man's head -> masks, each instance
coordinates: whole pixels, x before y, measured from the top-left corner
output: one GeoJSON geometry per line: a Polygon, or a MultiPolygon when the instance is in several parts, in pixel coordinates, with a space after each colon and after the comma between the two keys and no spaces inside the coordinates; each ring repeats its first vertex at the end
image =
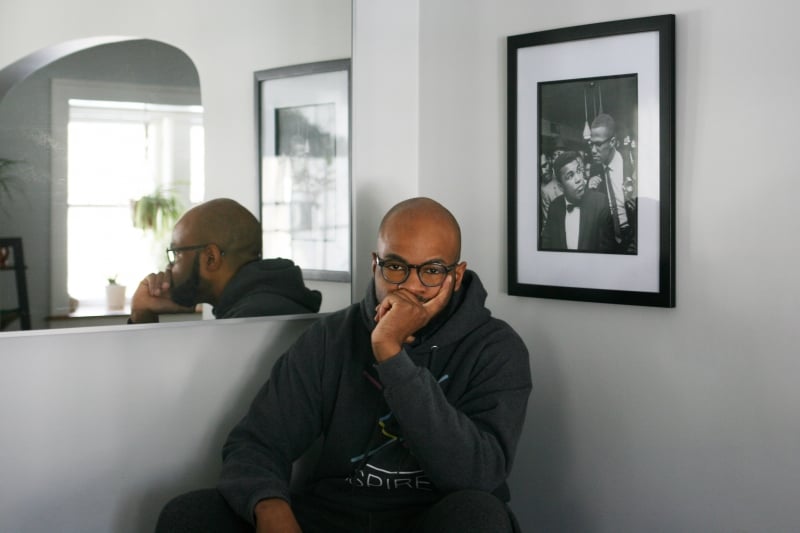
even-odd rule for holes
{"type": "Polygon", "coordinates": [[[545,154],[541,154],[540,161],[540,170],[541,180],[543,184],[549,183],[553,177],[551,170],[551,162],[549,158],[545,154]]]}
{"type": "Polygon", "coordinates": [[[609,114],[599,114],[593,121],[591,127],[591,136],[589,142],[593,159],[598,162],[604,165],[608,165],[613,159],[616,145],[616,127],[614,119],[609,114]]]}
{"type": "Polygon", "coordinates": [[[584,174],[583,161],[579,152],[571,151],[563,153],[556,161],[554,165],[557,180],[561,184],[566,200],[574,204],[579,204],[584,195],[586,188],[586,179],[584,174]]]}
{"type": "Polygon", "coordinates": [[[379,228],[376,251],[373,255],[372,266],[378,302],[383,300],[390,292],[403,288],[409,291],[422,301],[430,300],[439,292],[446,276],[454,276],[454,290],[459,290],[467,264],[460,261],[461,238],[460,228],[454,216],[443,206],[432,199],[421,197],[406,200],[392,207],[383,218],[379,228]],[[402,281],[404,265],[426,265],[419,268],[404,268],[409,275],[402,281]],[[385,266],[380,266],[379,261],[385,266]]]}
{"type": "Polygon", "coordinates": [[[167,267],[171,271],[173,287],[171,291],[172,299],[177,303],[188,306],[203,302],[215,304],[228,282],[243,265],[260,258],[262,245],[260,224],[253,214],[233,199],[219,198],[200,204],[187,211],[178,221],[173,229],[171,247],[175,260],[167,267]]]}

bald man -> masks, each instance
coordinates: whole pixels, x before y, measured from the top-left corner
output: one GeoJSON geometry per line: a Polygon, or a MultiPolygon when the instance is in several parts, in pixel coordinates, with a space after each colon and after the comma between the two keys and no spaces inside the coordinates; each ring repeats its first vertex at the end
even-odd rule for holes
{"type": "Polygon", "coordinates": [[[301,269],[288,259],[261,259],[262,248],[261,227],[254,215],[243,206],[231,199],[221,198],[208,201],[191,208],[177,222],[172,233],[172,241],[167,253],[168,265],[165,271],[148,275],[141,282],[132,297],[130,323],[158,322],[160,314],[168,313],[191,312],[198,303],[212,304],[215,318],[226,318],[309,313],[318,312],[321,302],[321,294],[304,286],[301,269]]]}
{"type": "Polygon", "coordinates": [[[618,145],[615,120],[609,114],[599,114],[593,121],[590,128],[591,134],[589,145],[597,174],[591,176],[588,182],[589,189],[596,189],[605,195],[611,212],[617,251],[620,253],[635,254],[637,247],[636,224],[636,210],[637,200],[635,195],[637,176],[625,174],[633,169],[624,164],[624,158],[617,149],[618,145]]]}
{"type": "Polygon", "coordinates": [[[484,306],[486,293],[477,275],[461,259],[461,234],[457,221],[447,209],[429,198],[412,198],[393,207],[380,224],[375,252],[371,256],[373,277],[363,301],[320,319],[279,359],[244,419],[233,429],[223,449],[223,469],[217,489],[203,489],[176,498],[162,511],[157,531],[191,531],[326,532],[509,532],[517,529],[507,504],[510,497],[506,482],[524,420],[531,383],[527,349],[517,334],[484,306]],[[302,486],[290,485],[292,462],[321,438],[321,451],[309,479],[302,486]]]}

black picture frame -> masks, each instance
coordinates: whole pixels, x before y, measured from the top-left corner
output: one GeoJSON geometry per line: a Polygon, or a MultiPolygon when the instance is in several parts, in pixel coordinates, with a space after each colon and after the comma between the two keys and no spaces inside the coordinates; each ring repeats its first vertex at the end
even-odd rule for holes
{"type": "Polygon", "coordinates": [[[593,302],[662,307],[675,307],[675,15],[656,16],[598,23],[509,36],[507,40],[508,131],[508,292],[512,295],[593,302]],[[570,198],[579,205],[582,218],[571,227],[581,228],[562,241],[574,209],[568,207],[570,198]],[[564,154],[558,161],[562,179],[555,178],[552,155],[564,154]],[[552,217],[546,222],[552,205],[552,217]]]}
{"type": "Polygon", "coordinates": [[[338,59],[269,69],[255,72],[256,125],[257,129],[260,207],[264,252],[268,256],[290,258],[302,268],[304,277],[310,280],[349,282],[351,278],[351,174],[350,151],[351,125],[351,59],[338,59]]]}

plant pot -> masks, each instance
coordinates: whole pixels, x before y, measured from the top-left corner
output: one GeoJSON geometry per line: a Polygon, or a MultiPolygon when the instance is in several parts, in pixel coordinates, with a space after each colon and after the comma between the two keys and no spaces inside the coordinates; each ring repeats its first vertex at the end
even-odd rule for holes
{"type": "Polygon", "coordinates": [[[115,284],[106,286],[106,294],[107,308],[110,310],[120,310],[124,309],[125,303],[125,294],[126,288],[124,285],[115,284]]]}

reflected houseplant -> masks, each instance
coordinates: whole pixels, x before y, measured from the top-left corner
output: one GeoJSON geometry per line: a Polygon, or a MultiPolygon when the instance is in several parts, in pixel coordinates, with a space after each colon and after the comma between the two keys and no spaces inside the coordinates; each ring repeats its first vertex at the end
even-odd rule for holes
{"type": "Polygon", "coordinates": [[[143,196],[132,202],[132,214],[134,227],[147,231],[151,231],[157,236],[163,235],[170,231],[180,215],[181,209],[178,199],[171,193],[158,187],[153,194],[143,196]]]}
{"type": "Polygon", "coordinates": [[[144,196],[132,202],[132,221],[134,227],[142,230],[144,236],[149,238],[150,242],[153,265],[155,267],[160,264],[160,260],[163,256],[163,250],[169,241],[172,229],[181,213],[181,205],[177,198],[172,192],[157,188],[152,194],[144,196]]]}

